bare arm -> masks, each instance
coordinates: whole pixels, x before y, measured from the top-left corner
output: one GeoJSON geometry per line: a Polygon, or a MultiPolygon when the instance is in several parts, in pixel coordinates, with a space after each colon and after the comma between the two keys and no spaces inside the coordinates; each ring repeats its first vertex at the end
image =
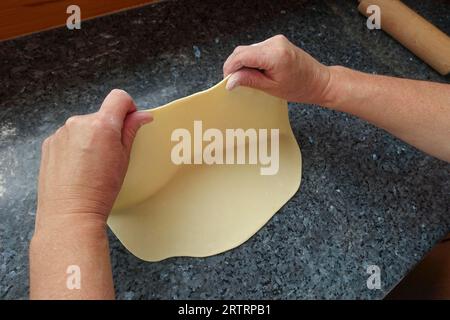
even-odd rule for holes
{"type": "Polygon", "coordinates": [[[38,192],[38,205],[36,219],[35,233],[30,245],[30,298],[35,299],[114,299],[114,290],[106,231],[106,221],[123,181],[127,169],[132,142],[139,127],[153,119],[148,112],[136,112],[136,108],[130,96],[121,90],[113,90],[106,98],[99,111],[93,114],[72,117],[59,129],[43,143],[38,192]]]}
{"type": "Polygon", "coordinates": [[[277,36],[255,45],[237,47],[224,64],[224,76],[231,74],[227,85],[230,90],[239,85],[247,86],[259,89],[293,102],[312,103],[355,115],[373,124],[386,130],[399,138],[423,151],[443,160],[450,162],[450,85],[366,74],[339,66],[329,67],[324,66],[308,54],[295,46],[282,36],[277,36]]]}
{"type": "Polygon", "coordinates": [[[114,289],[109,255],[108,240],[106,234],[105,227],[95,223],[84,223],[75,219],[71,222],[69,218],[65,221],[57,222],[45,226],[41,229],[37,229],[30,246],[30,299],[114,299],[114,289]],[[74,266],[80,269],[73,269],[74,266]]]}
{"type": "Polygon", "coordinates": [[[429,154],[446,161],[450,163],[450,85],[437,83],[366,74],[341,67],[331,67],[331,77],[327,101],[323,104],[334,109],[355,115],[389,132],[408,143],[429,154]]]}

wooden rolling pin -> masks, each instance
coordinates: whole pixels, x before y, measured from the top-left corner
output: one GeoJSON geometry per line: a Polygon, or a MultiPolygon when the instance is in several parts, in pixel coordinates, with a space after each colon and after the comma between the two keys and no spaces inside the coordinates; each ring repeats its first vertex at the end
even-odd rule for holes
{"type": "Polygon", "coordinates": [[[360,2],[358,9],[362,14],[368,17],[372,14],[367,12],[368,5],[376,5],[380,7],[381,19],[381,28],[385,31],[442,75],[446,75],[450,73],[450,38],[444,33],[408,7],[399,0],[359,0],[360,2]]]}

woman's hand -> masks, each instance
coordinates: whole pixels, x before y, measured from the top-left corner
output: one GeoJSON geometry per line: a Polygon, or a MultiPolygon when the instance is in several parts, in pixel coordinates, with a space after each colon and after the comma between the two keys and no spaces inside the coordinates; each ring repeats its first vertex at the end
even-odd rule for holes
{"type": "Polygon", "coordinates": [[[69,118],[65,125],[43,143],[38,192],[38,204],[35,233],[30,245],[30,298],[35,299],[114,299],[114,290],[106,229],[106,220],[120,189],[127,170],[131,147],[137,131],[142,124],[152,121],[151,113],[145,112],[137,112],[135,104],[129,95],[121,90],[113,90],[105,99],[99,111],[93,114],[69,118]],[[78,285],[73,285],[72,280],[78,285]]]}
{"type": "Polygon", "coordinates": [[[224,76],[232,74],[227,83],[227,89],[231,90],[238,86],[246,86],[262,90],[270,94],[290,101],[297,102],[320,104],[324,105],[327,101],[327,91],[330,80],[330,73],[329,68],[320,63],[308,54],[294,45],[285,37],[280,34],[260,43],[248,46],[238,46],[226,61],[223,67],[224,76]]]}
{"type": "Polygon", "coordinates": [[[372,75],[337,66],[326,67],[288,41],[284,36],[276,36],[255,45],[237,47],[224,64],[224,76],[231,74],[226,87],[231,90],[240,85],[252,87],[290,101],[315,104],[352,114],[388,131],[397,137],[425,152],[450,163],[450,110],[449,106],[450,96],[450,85],[444,84],[372,75]]]}
{"type": "Polygon", "coordinates": [[[53,224],[67,223],[71,225],[79,223],[92,223],[104,226],[110,211],[121,187],[127,170],[131,147],[137,131],[142,124],[150,122],[153,118],[149,112],[136,112],[136,107],[131,97],[125,92],[121,90],[113,90],[105,99],[99,111],[92,114],[70,117],[67,122],[43,143],[41,165],[39,178],[36,232],[53,224]]]}

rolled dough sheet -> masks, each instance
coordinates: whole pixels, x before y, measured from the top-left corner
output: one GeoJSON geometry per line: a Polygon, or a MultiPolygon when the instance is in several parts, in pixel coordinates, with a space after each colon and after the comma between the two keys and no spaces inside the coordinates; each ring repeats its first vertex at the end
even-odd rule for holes
{"type": "Polygon", "coordinates": [[[175,256],[205,257],[226,251],[242,244],[258,231],[298,190],[301,178],[301,157],[300,150],[289,123],[287,102],[260,91],[244,87],[239,87],[230,92],[225,89],[227,78],[210,89],[172,102],[164,106],[149,110],[154,116],[154,122],[141,128],[134,142],[129,166],[124,183],[108,221],[108,225],[125,247],[136,256],[147,261],[156,261],[175,256]],[[176,142],[171,141],[171,133],[178,128],[187,128],[194,137],[193,123],[197,120],[202,120],[203,129],[216,128],[225,134],[226,129],[279,129],[279,171],[273,175],[261,175],[259,159],[257,164],[174,164],[171,159],[171,152],[176,142]]]}

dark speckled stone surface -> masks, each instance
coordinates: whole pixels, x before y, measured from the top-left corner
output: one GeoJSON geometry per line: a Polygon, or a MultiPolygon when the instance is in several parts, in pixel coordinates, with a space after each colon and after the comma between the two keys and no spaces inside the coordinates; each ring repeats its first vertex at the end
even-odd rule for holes
{"type": "MultiPolygon", "coordinates": [[[[448,82],[381,31],[368,31],[364,19],[356,10],[356,1],[259,0],[255,1],[192,1],[165,2],[83,23],[80,31],[69,31],[63,28],[0,44],[0,299],[28,298],[28,244],[32,234],[35,215],[36,183],[41,142],[70,116],[94,111],[112,88],[123,88],[131,94],[141,108],[154,107],[209,87],[220,80],[223,61],[236,45],[257,42],[280,32],[326,64],[340,64],[367,72],[443,82],[448,82]]],[[[303,181],[299,191],[259,233],[237,249],[209,258],[173,258],[157,263],[142,262],[132,255],[111,235],[111,253],[117,296],[122,299],[171,298],[364,298],[381,299],[423,256],[442,237],[450,231],[450,166],[418,151],[376,128],[356,118],[311,106],[292,104],[290,108],[291,123],[303,153],[303,181]],[[368,290],[366,286],[366,265],[377,264],[382,269],[382,290],[368,290]]],[[[405,1],[450,35],[450,3],[444,0],[428,1],[405,1]]]]}

